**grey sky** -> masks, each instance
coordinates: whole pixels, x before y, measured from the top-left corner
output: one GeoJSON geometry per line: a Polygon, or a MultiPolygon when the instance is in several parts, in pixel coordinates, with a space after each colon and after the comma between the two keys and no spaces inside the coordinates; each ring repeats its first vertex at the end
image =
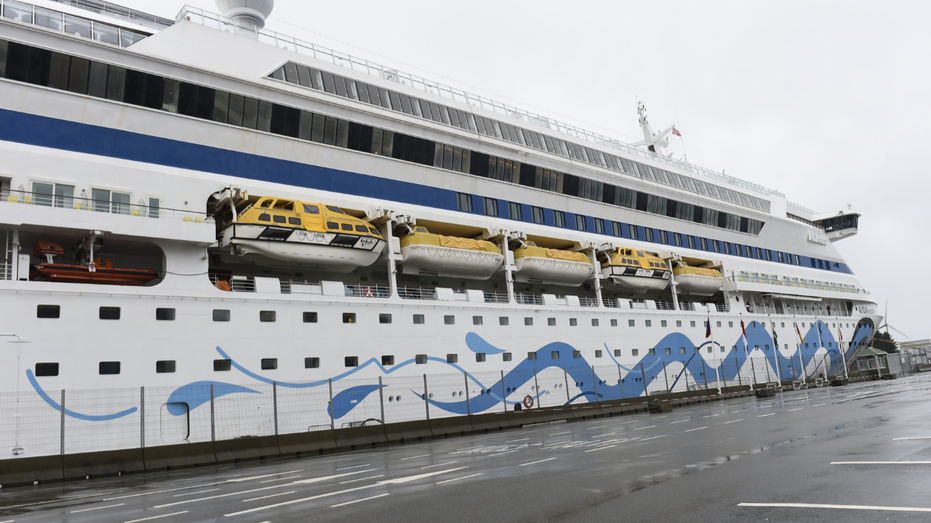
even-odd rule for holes
{"type": "MultiPolygon", "coordinates": [[[[460,3],[413,0],[334,2],[278,0],[267,28],[450,84],[455,85],[631,142],[641,139],[634,100],[644,100],[654,129],[678,123],[690,162],[780,190],[795,202],[824,213],[852,206],[863,214],[859,235],[837,245],[882,309],[888,299],[892,325],[916,339],[931,336],[923,318],[927,311],[923,270],[930,250],[922,216],[930,182],[924,180],[928,159],[922,160],[931,110],[927,101],[931,40],[926,24],[931,17],[931,4],[920,2],[704,2],[669,0],[661,2],[531,2],[476,0],[460,3]]],[[[182,4],[164,0],[124,0],[122,4],[174,19],[182,4]]],[[[189,4],[216,12],[213,0],[188,0],[189,4]]],[[[671,149],[681,158],[684,144],[674,137],[671,149]]]]}

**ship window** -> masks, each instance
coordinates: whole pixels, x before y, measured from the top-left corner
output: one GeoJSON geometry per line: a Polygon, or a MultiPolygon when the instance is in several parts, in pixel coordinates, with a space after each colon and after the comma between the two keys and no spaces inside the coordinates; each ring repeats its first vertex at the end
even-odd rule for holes
{"type": "Polygon", "coordinates": [[[481,316],[474,316],[472,317],[473,321],[473,325],[482,325],[483,323],[483,317],[481,316]]]}
{"type": "Polygon", "coordinates": [[[428,360],[428,358],[426,354],[418,354],[416,355],[415,356],[415,364],[426,364],[428,360]]]}
{"type": "Polygon", "coordinates": [[[509,214],[509,218],[513,220],[522,220],[521,211],[521,207],[519,203],[509,202],[508,207],[509,214]]]}
{"type": "Polygon", "coordinates": [[[423,324],[425,323],[425,319],[423,314],[414,314],[413,317],[413,324],[423,324]]]}
{"type": "Polygon", "coordinates": [[[548,318],[547,323],[548,321],[548,326],[556,326],[556,318],[548,318]]]}
{"type": "Polygon", "coordinates": [[[488,198],[483,198],[484,214],[487,216],[498,217],[498,203],[496,199],[488,198]]]}
{"type": "Polygon", "coordinates": [[[381,363],[383,366],[387,366],[394,365],[395,363],[395,357],[392,355],[383,355],[381,358],[381,363]]]}
{"type": "Polygon", "coordinates": [[[289,218],[288,219],[288,223],[291,225],[301,225],[301,219],[299,218],[291,217],[289,218]]]}
{"type": "Polygon", "coordinates": [[[635,327],[635,320],[633,319],[629,319],[631,320],[628,320],[629,327],[635,327]]]}
{"type": "Polygon", "coordinates": [[[286,223],[286,221],[287,221],[285,216],[275,215],[273,217],[273,221],[276,223],[286,223]]]}
{"type": "Polygon", "coordinates": [[[649,354],[651,355],[655,355],[655,348],[650,348],[649,350],[649,354]]]}
{"type": "Polygon", "coordinates": [[[644,320],[644,323],[646,327],[651,327],[652,325],[652,320],[644,320]]]}
{"type": "Polygon", "coordinates": [[[176,361],[172,360],[162,360],[156,362],[156,373],[176,373],[176,361]]]}
{"type": "Polygon", "coordinates": [[[353,226],[350,224],[342,223],[341,226],[342,230],[351,231],[349,232],[353,231],[353,226]]]}
{"type": "Polygon", "coordinates": [[[715,252],[720,252],[720,245],[718,241],[719,240],[712,240],[712,245],[714,253],[715,252]]]}
{"type": "Polygon", "coordinates": [[[258,220],[261,221],[271,221],[271,215],[269,215],[265,213],[258,215],[258,220]]]}
{"type": "Polygon", "coordinates": [[[333,229],[338,230],[339,228],[339,224],[335,222],[327,222],[327,228],[329,229],[333,229]]]}
{"type": "Polygon", "coordinates": [[[476,361],[481,363],[486,361],[486,353],[476,353],[475,355],[476,361]]]}
{"type": "Polygon", "coordinates": [[[213,361],[213,370],[216,372],[225,372],[231,370],[231,360],[227,359],[218,359],[213,361]]]}
{"type": "Polygon", "coordinates": [[[41,305],[37,305],[37,318],[41,318],[54,319],[60,318],[60,305],[41,305]]]}
{"type": "Polygon", "coordinates": [[[59,363],[37,363],[35,369],[35,375],[38,377],[50,377],[59,375],[59,363]]]}
{"type": "Polygon", "coordinates": [[[708,250],[707,239],[705,238],[700,238],[700,246],[701,250],[707,251],[708,250]]]}
{"type": "Polygon", "coordinates": [[[599,234],[604,234],[605,231],[604,220],[599,218],[595,218],[594,221],[594,231],[599,234]]]}
{"type": "Polygon", "coordinates": [[[551,360],[558,360],[560,356],[560,355],[559,351],[551,351],[551,360]]]}
{"type": "Polygon", "coordinates": [[[529,361],[535,361],[537,358],[537,354],[534,352],[528,352],[527,354],[527,358],[525,358],[529,361]]]}
{"type": "Polygon", "coordinates": [[[666,326],[667,328],[667,320],[661,320],[661,327],[665,328],[666,326]]]}
{"type": "Polygon", "coordinates": [[[176,310],[173,308],[156,308],[156,320],[161,321],[174,321],[176,316],[176,310]]]}
{"type": "Polygon", "coordinates": [[[576,229],[578,230],[585,231],[586,229],[586,220],[585,216],[580,215],[576,215],[575,217],[575,221],[576,229]]]}
{"type": "Polygon", "coordinates": [[[665,347],[665,353],[666,355],[670,355],[671,353],[671,348],[667,347],[666,349],[665,347]]]}
{"type": "Polygon", "coordinates": [[[570,318],[569,321],[569,326],[577,326],[577,318],[570,318]]]}
{"type": "Polygon", "coordinates": [[[639,352],[639,349],[632,349],[631,352],[632,356],[638,356],[639,352]]]}
{"type": "Polygon", "coordinates": [[[534,223],[540,224],[544,223],[544,212],[542,208],[538,207],[532,207],[532,218],[534,223]]]}
{"type": "Polygon", "coordinates": [[[524,321],[525,326],[532,326],[533,324],[533,317],[526,317],[525,316],[524,321]]]}
{"type": "Polygon", "coordinates": [[[593,327],[595,327],[599,326],[599,319],[596,318],[592,318],[591,323],[593,327]]]}
{"type": "Polygon", "coordinates": [[[453,315],[444,315],[444,324],[447,325],[454,325],[455,323],[455,316],[453,315]]]}
{"type": "Polygon", "coordinates": [[[304,368],[320,368],[320,361],[319,357],[306,357],[304,360],[304,368]]]}
{"type": "Polygon", "coordinates": [[[262,370],[276,370],[278,367],[278,362],[277,358],[263,358],[260,363],[262,370]]]}
{"type": "Polygon", "coordinates": [[[618,320],[616,319],[611,319],[610,322],[610,326],[613,327],[617,327],[618,325],[618,320]]]}
{"type": "Polygon", "coordinates": [[[628,233],[630,238],[636,240],[638,239],[638,230],[637,226],[633,225],[628,225],[628,233]]]}
{"type": "Polygon", "coordinates": [[[645,240],[649,242],[653,242],[654,240],[654,230],[651,228],[646,228],[644,229],[645,233],[645,240]]]}
{"type": "Polygon", "coordinates": [[[729,242],[725,242],[724,244],[725,254],[731,254],[731,245],[729,242]]]}
{"type": "Polygon", "coordinates": [[[508,361],[512,361],[512,353],[508,352],[503,352],[502,355],[503,361],[508,362],[508,361]]]}
{"type": "Polygon", "coordinates": [[[342,322],[345,324],[349,324],[356,323],[356,314],[354,313],[343,313],[342,316],[342,322]]]}
{"type": "Polygon", "coordinates": [[[118,361],[112,361],[108,362],[99,362],[99,375],[116,375],[120,374],[121,368],[121,363],[118,361]]]}
{"type": "Polygon", "coordinates": [[[801,265],[800,256],[798,255],[794,255],[794,264],[799,266],[801,265]]]}
{"type": "Polygon", "coordinates": [[[660,243],[667,244],[668,244],[668,235],[667,231],[661,230],[660,233],[660,243]]]}
{"type": "Polygon", "coordinates": [[[99,307],[99,319],[106,320],[120,320],[120,307],[99,307]]]}
{"type": "Polygon", "coordinates": [[[457,193],[457,207],[459,211],[466,212],[472,212],[472,199],[471,195],[462,193],[457,193]]]}
{"type": "Polygon", "coordinates": [[[581,357],[581,352],[577,350],[574,350],[572,355],[573,357],[573,359],[580,359],[581,357]]]}
{"type": "Polygon", "coordinates": [[[499,325],[504,326],[510,325],[509,324],[509,317],[503,316],[501,317],[499,317],[499,325]]]}
{"type": "Polygon", "coordinates": [[[230,321],[230,310],[226,310],[214,309],[212,315],[213,321],[218,322],[226,322],[230,321]]]}
{"type": "Polygon", "coordinates": [[[556,227],[565,227],[566,225],[564,212],[560,211],[554,211],[554,219],[556,227]]]}
{"type": "Polygon", "coordinates": [[[359,358],[356,356],[345,356],[344,361],[345,367],[358,367],[359,358]]]}
{"type": "Polygon", "coordinates": [[[270,311],[266,310],[264,311],[260,311],[259,317],[261,322],[276,322],[276,311],[270,311]]]}
{"type": "Polygon", "coordinates": [[[392,322],[392,315],[389,313],[383,313],[379,314],[379,323],[382,324],[391,324],[392,322]]]}

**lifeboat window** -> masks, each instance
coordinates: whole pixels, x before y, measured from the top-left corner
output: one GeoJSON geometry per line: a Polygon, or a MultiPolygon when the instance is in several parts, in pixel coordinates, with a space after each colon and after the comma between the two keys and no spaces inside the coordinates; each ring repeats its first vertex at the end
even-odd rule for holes
{"type": "Polygon", "coordinates": [[[99,319],[104,320],[120,320],[120,307],[100,307],[99,312],[99,319]]]}
{"type": "Polygon", "coordinates": [[[38,377],[51,377],[59,375],[59,363],[37,363],[35,367],[35,375],[38,377]]]}
{"type": "Polygon", "coordinates": [[[425,319],[423,314],[414,314],[413,317],[413,324],[423,324],[425,323],[425,319]]]}
{"type": "Polygon", "coordinates": [[[524,320],[524,325],[527,326],[532,326],[533,324],[533,318],[531,317],[525,317],[524,320]]]}
{"type": "Polygon", "coordinates": [[[537,354],[534,352],[528,352],[527,355],[527,360],[530,361],[535,361],[537,358],[537,354]]]}
{"type": "Polygon", "coordinates": [[[476,363],[477,362],[481,363],[486,361],[486,353],[476,353],[475,355],[476,359],[476,363]]]}
{"type": "Polygon", "coordinates": [[[273,221],[276,223],[286,223],[287,221],[286,217],[284,216],[277,215],[273,216],[273,221]]]}
{"type": "Polygon", "coordinates": [[[596,318],[592,318],[591,323],[593,327],[595,327],[599,326],[599,319],[596,318]]]}
{"type": "Polygon", "coordinates": [[[556,326],[556,318],[548,318],[547,320],[548,326],[556,326]]]}
{"type": "Polygon", "coordinates": [[[391,324],[392,322],[392,315],[389,313],[383,313],[379,314],[379,323],[382,324],[391,324]]]}
{"type": "Polygon", "coordinates": [[[375,228],[369,227],[368,229],[371,234],[373,235],[377,235],[379,234],[377,230],[375,228]]]}
{"type": "Polygon", "coordinates": [[[358,367],[358,362],[359,358],[356,356],[348,356],[344,358],[344,361],[345,367],[358,367]]]}
{"type": "Polygon", "coordinates": [[[454,325],[455,323],[455,316],[453,315],[444,315],[444,324],[447,325],[454,325]]]}
{"type": "Polygon", "coordinates": [[[333,229],[337,230],[339,229],[339,225],[335,222],[327,222],[327,228],[329,229],[333,229]]]}
{"type": "Polygon", "coordinates": [[[303,206],[305,215],[306,214],[312,214],[316,215],[320,214],[319,208],[315,205],[305,204],[303,206]]]}
{"type": "Polygon", "coordinates": [[[645,320],[644,323],[646,327],[651,327],[652,325],[652,321],[650,320],[645,320]]]}
{"type": "Polygon", "coordinates": [[[569,325],[572,326],[577,326],[577,319],[575,318],[570,318],[569,321],[569,325]]]}
{"type": "Polygon", "coordinates": [[[654,268],[654,264],[653,262],[649,262],[649,266],[652,268],[654,268]]]}
{"type": "Polygon", "coordinates": [[[259,316],[260,322],[276,322],[276,311],[271,311],[265,310],[260,312],[259,316]]]}
{"type": "Polygon", "coordinates": [[[551,351],[551,360],[558,360],[560,356],[560,355],[559,351],[551,351]]]}
{"type": "Polygon", "coordinates": [[[622,354],[621,349],[615,349],[614,352],[614,356],[617,357],[621,357],[622,354]]]}
{"type": "Polygon", "coordinates": [[[44,318],[55,319],[60,318],[60,305],[43,305],[39,304],[41,305],[37,305],[37,318],[44,318]]]}
{"type": "Polygon", "coordinates": [[[292,217],[289,218],[288,219],[288,223],[292,225],[300,225],[303,223],[302,222],[300,218],[292,217]]]}
{"type": "Polygon", "coordinates": [[[156,308],[156,321],[174,321],[176,314],[176,310],[173,308],[156,308]]]}
{"type": "Polygon", "coordinates": [[[278,367],[278,362],[277,358],[262,358],[260,364],[261,362],[261,370],[276,370],[278,367]]]}
{"type": "Polygon", "coordinates": [[[503,361],[507,362],[508,361],[512,361],[512,353],[508,352],[504,352],[503,354],[502,352],[503,361]]]}
{"type": "Polygon", "coordinates": [[[213,321],[218,322],[226,322],[230,321],[230,310],[222,310],[216,309],[212,311],[212,315],[213,321]]]}
{"type": "Polygon", "coordinates": [[[356,225],[355,228],[356,232],[368,233],[368,228],[364,225],[356,225]]]}
{"type": "Polygon", "coordinates": [[[116,375],[120,374],[121,368],[121,362],[117,361],[107,361],[103,362],[99,362],[99,375],[116,375]]]}
{"type": "Polygon", "coordinates": [[[274,200],[269,199],[262,202],[259,206],[261,208],[269,208],[273,205],[274,200]]]}
{"type": "Polygon", "coordinates": [[[618,325],[618,320],[616,319],[611,319],[610,322],[611,327],[617,327],[618,325]]]}
{"type": "Polygon", "coordinates": [[[306,357],[304,360],[304,368],[320,368],[320,361],[319,357],[306,357]]]}
{"type": "Polygon", "coordinates": [[[318,313],[316,312],[303,312],[303,322],[306,323],[317,323],[318,319],[318,313]]]}
{"type": "Polygon", "coordinates": [[[629,327],[635,327],[635,320],[633,319],[629,319],[631,320],[628,320],[629,327]]]}
{"type": "Polygon", "coordinates": [[[353,226],[350,224],[343,223],[345,224],[341,224],[341,226],[342,230],[349,231],[353,231],[353,226]]]}
{"type": "Polygon", "coordinates": [[[483,317],[481,316],[473,316],[473,325],[482,325],[483,323],[483,317]]]}
{"type": "Polygon", "coordinates": [[[354,313],[343,313],[342,316],[342,322],[345,324],[349,324],[356,323],[356,314],[354,313]]]}
{"type": "Polygon", "coordinates": [[[231,370],[231,360],[227,359],[218,359],[213,361],[213,370],[216,372],[225,372],[231,370]]]}
{"type": "Polygon", "coordinates": [[[381,364],[384,366],[390,366],[395,364],[395,357],[392,355],[383,355],[381,358],[381,364]]]}
{"type": "Polygon", "coordinates": [[[335,206],[328,206],[330,205],[326,206],[327,210],[331,211],[338,214],[344,214],[346,213],[339,208],[335,206]]]}
{"type": "Polygon", "coordinates": [[[176,373],[176,360],[163,360],[156,362],[156,373],[176,373]]]}
{"type": "Polygon", "coordinates": [[[418,354],[416,355],[415,356],[415,364],[426,364],[428,360],[428,358],[426,354],[418,354]]]}
{"type": "Polygon", "coordinates": [[[631,352],[632,356],[638,356],[639,352],[639,349],[632,349],[631,352]]]}
{"type": "Polygon", "coordinates": [[[509,317],[503,316],[501,317],[499,317],[499,325],[504,326],[510,325],[509,324],[509,317]]]}
{"type": "Polygon", "coordinates": [[[644,257],[645,255],[643,251],[636,251],[638,257],[644,257]]]}
{"type": "Polygon", "coordinates": [[[446,359],[448,364],[449,363],[458,363],[458,354],[447,354],[446,359]]]}
{"type": "Polygon", "coordinates": [[[258,220],[261,221],[271,221],[271,219],[270,215],[263,213],[258,216],[258,220]]]}
{"type": "Polygon", "coordinates": [[[428,231],[426,228],[422,227],[418,227],[414,230],[419,233],[428,233],[428,231]]]}

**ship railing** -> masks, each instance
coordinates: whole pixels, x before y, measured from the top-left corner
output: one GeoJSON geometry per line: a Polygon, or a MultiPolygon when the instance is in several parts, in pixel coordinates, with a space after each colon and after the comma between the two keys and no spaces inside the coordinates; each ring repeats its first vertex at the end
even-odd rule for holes
{"type": "MultiPolygon", "coordinates": [[[[56,194],[52,193],[52,187],[50,183],[48,191],[3,190],[0,194],[0,202],[5,203],[30,205],[36,207],[43,207],[96,212],[154,219],[173,219],[197,224],[214,223],[214,219],[203,212],[166,208],[159,205],[151,200],[149,204],[141,203],[134,204],[129,202],[129,195],[118,193],[112,193],[112,198],[108,200],[77,197],[67,193],[56,194]]],[[[54,189],[60,189],[65,186],[59,186],[54,189]]]]}
{"type": "Polygon", "coordinates": [[[728,310],[727,305],[725,304],[717,303],[712,304],[714,305],[716,312],[727,312],[728,310]]]}
{"type": "Polygon", "coordinates": [[[598,303],[596,298],[588,297],[579,297],[579,302],[581,307],[597,307],[598,303]]]}
{"type": "Polygon", "coordinates": [[[8,262],[4,261],[0,261],[0,280],[12,280],[12,264],[8,262]]]}
{"type": "Polygon", "coordinates": [[[246,277],[232,276],[229,281],[232,292],[255,292],[255,280],[251,277],[246,277]]]}
{"type": "Polygon", "coordinates": [[[799,288],[837,292],[859,294],[870,294],[865,289],[859,288],[854,285],[799,278],[753,273],[745,273],[743,272],[736,275],[727,276],[727,280],[731,282],[737,282],[760,283],[770,285],[794,288],[799,288]]]}
{"type": "Polygon", "coordinates": [[[687,311],[695,311],[695,304],[691,302],[680,302],[679,307],[680,305],[680,310],[687,311]]]}
{"type": "Polygon", "coordinates": [[[402,299],[421,300],[437,300],[436,291],[434,288],[415,287],[407,286],[400,286],[398,289],[398,294],[402,299]]]}
{"type": "Polygon", "coordinates": [[[620,299],[616,298],[603,298],[602,301],[604,306],[608,308],[619,308],[621,307],[620,303],[620,299]]]}
{"type": "Polygon", "coordinates": [[[281,294],[306,295],[322,295],[322,286],[319,281],[297,280],[281,278],[280,281],[281,294]]]}
{"type": "Polygon", "coordinates": [[[647,305],[645,301],[642,299],[634,299],[629,301],[632,309],[647,309],[647,305]]]}
{"type": "Polygon", "coordinates": [[[515,299],[516,303],[520,304],[529,305],[544,305],[544,301],[543,296],[539,294],[523,293],[515,293],[515,299]]]}
{"type": "Polygon", "coordinates": [[[172,20],[159,17],[151,14],[128,8],[102,0],[52,0],[52,1],[109,17],[121,19],[127,22],[143,26],[151,29],[158,30],[166,29],[174,24],[172,20]]]}
{"type": "Polygon", "coordinates": [[[497,303],[506,304],[509,302],[507,292],[484,292],[484,299],[485,303],[497,303]]]}
{"type": "Polygon", "coordinates": [[[674,310],[674,306],[672,302],[664,301],[656,301],[656,308],[659,310],[674,310]]]}
{"type": "Polygon", "coordinates": [[[77,16],[14,0],[0,0],[0,12],[3,18],[25,24],[40,27],[71,36],[76,36],[119,47],[126,48],[145,38],[147,35],[77,16]]]}
{"type": "Polygon", "coordinates": [[[390,286],[386,285],[363,283],[357,284],[345,284],[346,296],[366,298],[389,298],[391,295],[391,290],[390,286]]]}

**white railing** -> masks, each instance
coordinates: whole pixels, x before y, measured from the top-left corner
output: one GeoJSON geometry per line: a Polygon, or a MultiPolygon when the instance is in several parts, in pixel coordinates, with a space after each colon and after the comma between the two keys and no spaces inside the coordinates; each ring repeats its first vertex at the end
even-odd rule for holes
{"type": "Polygon", "coordinates": [[[664,301],[656,301],[656,308],[659,310],[674,310],[674,307],[672,302],[664,301]]]}
{"type": "Polygon", "coordinates": [[[484,299],[485,303],[501,303],[505,304],[509,302],[507,292],[484,292],[484,299]]]}
{"type": "Polygon", "coordinates": [[[580,307],[598,307],[597,299],[590,297],[579,297],[580,307]]]}
{"type": "Polygon", "coordinates": [[[531,305],[543,305],[544,303],[542,295],[526,293],[515,293],[515,299],[516,303],[520,304],[531,305]]]}
{"type": "Polygon", "coordinates": [[[810,289],[837,292],[859,294],[871,294],[865,289],[859,288],[853,285],[821,281],[799,278],[762,274],[750,274],[742,272],[737,275],[728,276],[728,281],[735,282],[739,282],[760,283],[770,285],[785,287],[810,289]]]}
{"type": "Polygon", "coordinates": [[[127,22],[157,30],[165,29],[173,25],[173,21],[147,13],[128,8],[102,0],[93,0],[91,3],[83,0],[50,0],[55,2],[91,12],[122,20],[127,22]]]}
{"type": "Polygon", "coordinates": [[[423,300],[437,300],[435,288],[412,287],[408,286],[402,286],[398,288],[399,295],[402,299],[423,300]]]}
{"type": "Polygon", "coordinates": [[[0,14],[6,19],[55,31],[64,34],[86,38],[102,43],[124,48],[128,47],[145,38],[145,35],[85,18],[67,14],[15,0],[0,0],[0,14]]]}
{"type": "Polygon", "coordinates": [[[322,286],[319,281],[297,280],[280,278],[280,290],[281,294],[307,294],[322,295],[322,286]]]}
{"type": "Polygon", "coordinates": [[[14,190],[4,190],[0,198],[0,204],[6,203],[28,205],[35,207],[41,207],[67,209],[78,211],[88,211],[156,219],[174,219],[192,223],[214,223],[214,219],[201,212],[174,209],[122,202],[89,199],[89,198],[14,190]]]}
{"type": "Polygon", "coordinates": [[[0,264],[0,280],[12,280],[12,263],[2,261],[0,264]]]}
{"type": "Polygon", "coordinates": [[[360,283],[358,284],[349,284],[345,285],[346,292],[346,296],[366,298],[389,298],[391,295],[391,291],[390,286],[376,284],[360,283]]]}

